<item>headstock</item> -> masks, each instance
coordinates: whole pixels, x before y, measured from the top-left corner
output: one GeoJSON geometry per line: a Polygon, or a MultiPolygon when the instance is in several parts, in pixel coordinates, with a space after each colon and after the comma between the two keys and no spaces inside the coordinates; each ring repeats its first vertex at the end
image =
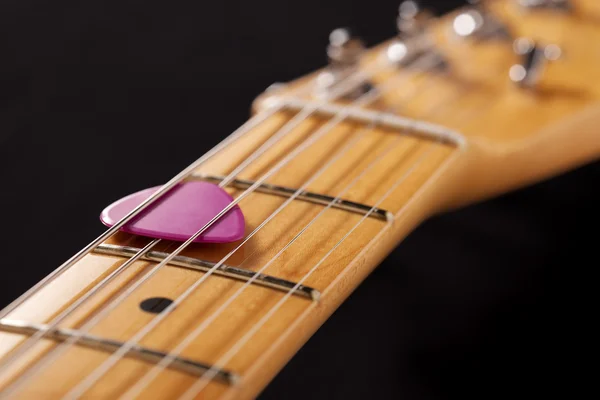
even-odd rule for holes
{"type": "MultiPolygon", "coordinates": [[[[353,54],[352,62],[344,64],[344,74],[339,74],[339,66],[333,63],[322,71],[292,83],[276,93],[284,97],[300,87],[313,87],[301,95],[306,100],[315,99],[345,105],[357,100],[369,88],[381,88],[381,98],[367,108],[438,124],[461,133],[465,139],[463,165],[454,185],[465,190],[449,199],[450,204],[460,204],[517,187],[588,162],[600,155],[600,134],[595,128],[600,122],[600,47],[593,45],[600,42],[600,4],[593,0],[472,0],[467,6],[438,18],[422,10],[414,0],[402,2],[397,19],[398,35],[385,43],[353,54]]],[[[347,37],[348,42],[361,43],[347,37]]],[[[256,104],[262,105],[263,95],[256,104]]]]}

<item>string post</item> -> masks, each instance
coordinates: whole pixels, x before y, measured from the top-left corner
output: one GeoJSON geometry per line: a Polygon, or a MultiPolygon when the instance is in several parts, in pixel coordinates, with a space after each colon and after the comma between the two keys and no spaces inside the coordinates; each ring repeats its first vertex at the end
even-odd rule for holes
{"type": "MultiPolygon", "coordinates": [[[[317,77],[315,81],[316,85],[314,94],[318,98],[327,98],[332,97],[332,93],[335,93],[337,88],[359,69],[360,62],[366,50],[364,42],[353,34],[349,28],[339,28],[332,31],[329,36],[329,42],[326,51],[329,64],[317,77]]],[[[350,100],[354,100],[362,96],[369,91],[372,87],[368,82],[363,81],[351,87],[343,93],[339,97],[350,100]]]]}
{"type": "Polygon", "coordinates": [[[396,21],[396,25],[399,38],[403,40],[413,37],[420,36],[425,32],[428,25],[434,18],[431,12],[423,8],[420,1],[412,0],[406,0],[401,3],[398,9],[398,15],[396,21]]]}
{"type": "Polygon", "coordinates": [[[529,38],[521,37],[514,41],[513,46],[513,50],[520,60],[509,69],[509,78],[516,84],[523,88],[530,89],[536,88],[540,83],[543,77],[545,71],[549,63],[559,60],[562,55],[562,50],[557,44],[540,44],[529,38]]]}
{"type": "Polygon", "coordinates": [[[444,71],[448,69],[448,64],[442,54],[437,50],[434,42],[428,33],[428,28],[430,24],[435,18],[429,11],[425,10],[421,7],[419,2],[412,0],[407,0],[400,4],[396,25],[397,29],[397,38],[383,51],[383,62],[399,68],[414,67],[418,64],[416,60],[426,57],[434,58],[433,67],[428,67],[427,70],[444,71]]]}
{"type": "Polygon", "coordinates": [[[452,30],[455,35],[461,39],[468,38],[472,38],[476,40],[511,40],[512,36],[507,26],[492,14],[489,10],[485,1],[479,0],[469,0],[470,7],[460,13],[453,19],[452,26],[452,30]]]}

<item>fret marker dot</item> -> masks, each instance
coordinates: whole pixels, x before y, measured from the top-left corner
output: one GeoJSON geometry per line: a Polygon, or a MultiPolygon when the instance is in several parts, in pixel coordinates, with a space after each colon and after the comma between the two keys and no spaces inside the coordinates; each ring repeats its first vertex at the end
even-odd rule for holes
{"type": "Polygon", "coordinates": [[[144,311],[157,314],[163,311],[173,303],[173,300],[167,298],[161,297],[155,297],[146,299],[140,303],[140,308],[144,311]]]}

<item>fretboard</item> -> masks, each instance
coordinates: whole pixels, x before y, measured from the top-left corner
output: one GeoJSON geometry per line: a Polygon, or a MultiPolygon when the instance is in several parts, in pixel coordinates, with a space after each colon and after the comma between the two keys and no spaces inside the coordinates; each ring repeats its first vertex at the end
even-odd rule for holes
{"type": "MultiPolygon", "coordinates": [[[[396,38],[370,50],[348,65],[346,57],[332,59],[331,67],[261,95],[256,104],[257,115],[234,136],[238,139],[205,162],[192,164],[181,177],[219,184],[237,200],[245,218],[245,239],[234,243],[192,244],[175,255],[180,243],[120,233],[100,237],[68,263],[69,267],[21,304],[0,316],[0,396],[19,398],[253,398],[390,251],[419,223],[434,213],[501,193],[567,170],[597,158],[600,151],[598,136],[600,88],[597,84],[598,53],[589,50],[600,36],[592,15],[598,15],[597,0],[579,0],[573,12],[546,14],[539,6],[524,13],[521,2],[495,1],[489,10],[532,46],[536,41],[564,49],[564,56],[544,66],[522,56],[542,54],[538,51],[517,55],[509,42],[469,40],[476,37],[456,37],[455,15],[448,15],[426,30],[426,46],[410,47],[411,39],[396,38]],[[424,121],[436,122],[460,133],[424,121]],[[310,89],[300,95],[295,89],[310,89]]],[[[472,10],[461,17],[476,28],[472,10]]],[[[352,40],[332,45],[347,49],[352,40]]],[[[163,187],[165,192],[179,183],[175,180],[163,187]]]]}
{"type": "MultiPolygon", "coordinates": [[[[452,162],[456,146],[381,124],[349,117],[333,123],[334,115],[304,117],[279,143],[267,147],[270,138],[299,114],[292,111],[276,112],[234,144],[195,171],[190,178],[220,183],[261,148],[265,150],[230,180],[227,188],[235,199],[277,166],[282,165],[239,204],[247,220],[245,244],[192,245],[140,286],[143,276],[178,246],[164,240],[87,300],[59,325],[61,329],[45,332],[46,340],[18,360],[26,370],[14,369],[3,375],[3,386],[18,381],[21,371],[28,382],[16,392],[25,397],[43,393],[59,396],[75,391],[98,367],[108,363],[112,366],[86,389],[86,395],[140,394],[147,396],[158,390],[181,395],[194,393],[201,375],[209,375],[202,389],[203,396],[224,395],[252,396],[258,393],[309,337],[413,227],[438,207],[436,193],[442,185],[432,185],[452,162]],[[183,296],[183,301],[143,335],[139,335],[158,315],[152,312],[183,296]],[[113,357],[123,344],[134,339],[138,344],[121,357],[113,357]],[[234,249],[234,253],[209,277],[205,274],[234,249]],[[166,356],[170,363],[161,366],[166,356]]],[[[1,356],[27,337],[47,329],[52,320],[150,243],[150,239],[118,233],[4,320],[2,339],[1,356]]]]}

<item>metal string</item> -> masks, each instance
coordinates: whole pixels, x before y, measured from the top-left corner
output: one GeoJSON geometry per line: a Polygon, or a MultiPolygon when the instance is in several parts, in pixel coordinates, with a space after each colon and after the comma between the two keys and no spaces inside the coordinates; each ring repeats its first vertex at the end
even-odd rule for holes
{"type": "MultiPolygon", "coordinates": [[[[115,278],[127,268],[160,242],[160,240],[154,240],[96,285],[83,296],[56,317],[51,321],[48,330],[38,332],[31,337],[19,346],[18,350],[10,354],[10,356],[3,359],[0,365],[0,373],[32,347],[38,341],[42,339],[45,334],[53,329],[73,311],[85,301],[115,278]]],[[[236,174],[240,172],[255,159],[262,154],[271,146],[287,135],[293,128],[305,119],[316,110],[316,107],[311,107],[310,111],[303,110],[299,113],[304,115],[303,119],[296,118],[290,121],[276,133],[253,154],[249,158],[250,162],[245,161],[242,165],[237,167],[234,172],[228,175],[228,179],[219,184],[220,187],[225,187],[236,174]]],[[[261,113],[254,117],[261,116],[259,120],[252,119],[237,130],[228,138],[224,140],[216,147],[200,159],[196,161],[193,165],[200,165],[226,147],[240,138],[277,111],[281,109],[281,106],[271,108],[268,113],[264,114],[261,113]]],[[[47,279],[45,284],[40,283],[30,290],[32,294],[40,290],[61,274],[72,265],[70,265],[65,268],[60,267],[53,273],[54,278],[47,279]]],[[[181,177],[177,183],[185,179],[187,175],[183,172],[191,170],[191,165],[170,181],[167,185],[175,181],[177,177],[181,177]]],[[[8,315],[14,309],[12,304],[2,312],[8,315]]],[[[70,339],[74,342],[79,339],[83,332],[79,332],[80,334],[70,339]]],[[[353,75],[358,75],[358,72],[344,79],[343,83],[350,81],[353,75]]],[[[297,93],[309,85],[304,85],[292,92],[297,93]]],[[[64,265],[70,262],[75,263],[79,260],[75,256],[64,265]]],[[[22,303],[16,300],[14,308],[18,307],[22,303]]],[[[90,252],[96,247],[89,244],[90,252]]],[[[28,300],[26,294],[20,297],[23,297],[23,301],[28,300]]],[[[8,389],[23,377],[21,377],[7,388],[8,389]]],[[[153,204],[148,199],[146,206],[153,204]]],[[[107,232],[100,237],[110,236],[107,232]]],[[[342,85],[339,92],[344,90],[342,85]]],[[[371,75],[377,71],[370,71],[371,75]]],[[[33,371],[28,371],[28,374],[33,373],[33,371]]],[[[360,70],[360,74],[366,73],[360,70]]],[[[83,254],[83,249],[81,258],[87,253],[83,254]]],[[[132,219],[136,215],[131,215],[132,219]]],[[[91,243],[96,243],[97,239],[91,243]]]]}
{"type": "MultiPolygon", "coordinates": [[[[46,330],[36,332],[25,341],[14,351],[0,361],[0,374],[6,369],[15,361],[30,349],[47,334],[57,327],[59,323],[65,319],[80,306],[93,295],[106,286],[116,278],[135,262],[137,261],[162,241],[159,239],[154,239],[116,269],[98,283],[96,285],[50,321],[46,330]]],[[[53,272],[55,276],[37,289],[32,288],[31,296],[36,293],[63,273],[71,266],[59,270],[61,267],[53,272]]],[[[227,142],[225,147],[229,145],[234,141],[240,138],[244,134],[237,136],[235,133],[230,136],[236,136],[235,140],[227,142]]],[[[6,309],[2,311],[1,318],[9,314],[14,310],[10,309],[5,313],[6,309]]],[[[250,132],[252,128],[243,131],[245,133],[250,132]]],[[[82,334],[74,337],[79,339],[82,334]]],[[[97,246],[93,246],[90,251],[92,251],[97,246]]],[[[148,201],[147,206],[153,204],[148,201]]],[[[127,240],[129,243],[134,237],[127,240]]],[[[269,111],[268,116],[273,115],[269,111]]],[[[260,117],[262,123],[264,117],[260,117]]],[[[251,124],[254,127],[258,124],[251,124]]],[[[240,132],[240,128],[235,132],[240,132]]],[[[222,140],[221,144],[226,142],[222,140]]],[[[223,187],[222,183],[218,185],[223,187]]],[[[25,297],[23,301],[28,300],[25,297]]],[[[12,304],[6,308],[12,307],[12,304]]],[[[21,303],[16,305],[17,308],[21,303]]],[[[0,397],[4,397],[3,393],[0,397]]],[[[275,112],[278,109],[274,108],[275,112]]],[[[76,260],[75,263],[80,260],[76,260]]]]}
{"type": "MultiPolygon", "coordinates": [[[[36,333],[20,346],[18,350],[2,361],[2,365],[0,365],[0,372],[28,350],[48,332],[55,327],[74,310],[86,300],[111,281],[161,241],[157,239],[147,245],[131,258],[100,282],[72,305],[51,321],[50,329],[36,333]]],[[[229,174],[227,179],[219,184],[220,187],[224,187],[240,172],[254,160],[264,153],[272,146],[287,135],[292,129],[298,125],[317,109],[317,107],[307,107],[308,110],[303,110],[298,114],[303,118],[295,118],[289,121],[265,143],[246,160],[231,173],[229,174]]],[[[240,138],[258,124],[251,124],[250,129],[244,129],[242,135],[242,128],[239,129],[229,137],[236,140],[224,141],[214,149],[202,158],[206,161],[209,159],[209,153],[216,153],[235,141],[240,138]],[[221,149],[216,151],[217,147],[221,149]]],[[[233,207],[230,203],[227,209],[222,211],[214,220],[215,222],[228,212],[233,207]]],[[[69,340],[74,343],[86,332],[79,329],[78,334],[69,340]]],[[[268,114],[269,117],[275,112],[281,109],[281,107],[273,107],[268,114]]],[[[24,377],[22,376],[7,388],[8,389],[24,377]]],[[[182,181],[186,177],[182,172],[177,176],[183,176],[182,181]]],[[[259,123],[264,121],[267,117],[261,117],[259,123]]],[[[204,227],[204,231],[208,229],[212,224],[204,227]]],[[[201,234],[197,232],[192,240],[201,234]]],[[[349,81],[352,76],[349,76],[344,82],[349,81]]],[[[65,342],[61,344],[64,346],[70,344],[65,342]]],[[[27,376],[35,371],[28,371],[27,376]]],[[[248,122],[243,127],[249,127],[248,122]]],[[[184,172],[190,170],[189,166],[184,172]]],[[[168,262],[164,259],[163,264],[168,262]]],[[[175,181],[174,177],[170,182],[175,181]]],[[[360,74],[365,74],[362,70],[360,74]]],[[[193,164],[202,164],[197,162],[193,164]]],[[[60,276],[60,273],[54,277],[60,276]]],[[[9,310],[7,314],[13,311],[9,310]]],[[[251,188],[246,191],[250,192],[251,188]]],[[[148,201],[148,205],[152,204],[148,201]]]]}
{"type": "MultiPolygon", "coordinates": [[[[264,221],[239,245],[222,259],[219,263],[221,265],[225,262],[238,250],[244,245],[269,222],[283,210],[288,205],[292,203],[306,188],[326,171],[331,165],[337,161],[353,147],[358,141],[366,136],[370,129],[363,129],[363,132],[355,137],[323,167],[302,186],[301,191],[296,192],[289,198],[272,214],[264,221]]],[[[173,302],[173,309],[194,292],[194,290],[205,280],[198,280],[173,302]]],[[[267,267],[263,267],[253,275],[248,282],[253,282],[258,273],[267,267]]],[[[149,332],[165,318],[160,318],[162,319],[146,329],[149,332]]],[[[114,362],[115,363],[122,358],[114,352],[110,357],[115,357],[114,362]]],[[[108,370],[114,363],[109,363],[112,365],[108,365],[101,370],[108,370]]],[[[164,317],[168,316],[168,312],[164,312],[164,317]]],[[[90,375],[91,379],[96,377],[96,375],[90,375]]],[[[79,395],[73,395],[75,399],[79,395]]],[[[83,395],[83,392],[78,393],[83,395]]],[[[88,387],[88,385],[83,386],[88,387]]]]}
{"type": "MultiPolygon", "coordinates": [[[[262,272],[263,272],[271,265],[307,230],[329,209],[334,205],[367,173],[376,165],[379,160],[395,149],[391,146],[380,155],[373,161],[325,207],[287,244],[272,258],[264,265],[241,287],[224,303],[210,316],[192,332],[160,361],[153,369],[138,381],[123,397],[126,398],[134,398],[138,394],[161,372],[170,365],[184,349],[214,321],[238,296],[244,289],[252,284],[262,272]]],[[[371,123],[364,133],[369,133],[374,129],[375,125],[371,123]]],[[[359,137],[364,137],[364,134],[359,137]]]]}
{"type": "Polygon", "coordinates": [[[332,91],[327,98],[315,103],[316,104],[306,106],[289,121],[275,134],[264,143],[260,148],[247,158],[220,182],[223,187],[229,184],[248,166],[263,155],[275,144],[290,133],[295,128],[317,111],[319,107],[342,96],[348,85],[349,87],[356,80],[364,81],[368,79],[379,71],[383,66],[367,72],[360,70],[350,75],[341,81],[346,85],[339,86],[332,91]]]}
{"type": "Polygon", "coordinates": [[[143,211],[147,207],[151,205],[159,198],[173,188],[200,166],[229,145],[233,143],[281,109],[282,108],[277,106],[266,110],[257,114],[204,155],[188,166],[164,185],[156,192],[145,200],[131,211],[117,223],[94,240],[52,272],[0,311],[0,319],[4,318],[21,305],[33,295],[48,285],[92,251],[100,244],[117,232],[120,228],[129,222],[143,211]]]}
{"type": "MultiPolygon", "coordinates": [[[[175,186],[182,181],[196,169],[231,144],[239,139],[273,115],[278,111],[282,109],[281,105],[270,107],[255,115],[212,149],[186,168],[160,188],[160,189],[130,212],[113,226],[44,278],[3,309],[0,312],[0,319],[7,316],[26,301],[61,275],[85,256],[91,252],[100,244],[117,232],[121,227],[129,222],[166,193],[175,186]]],[[[359,71],[344,79],[344,82],[352,80],[356,75],[367,76],[364,71],[359,71]]],[[[218,186],[225,187],[231,180],[235,178],[235,174],[230,173],[225,181],[218,186]]],[[[306,84],[296,90],[296,94],[301,93],[310,84],[306,84]]],[[[344,90],[342,85],[340,92],[344,90]]],[[[236,170],[240,170],[239,166],[236,170]]],[[[5,360],[1,360],[3,364],[5,360]]]]}
{"type": "MultiPolygon", "coordinates": [[[[409,87],[409,91],[403,93],[402,99],[407,100],[413,97],[413,95],[416,91],[417,88],[421,89],[422,91],[423,87],[418,87],[415,85],[413,85],[409,87]]],[[[255,249],[237,266],[241,268],[249,261],[254,254],[261,250],[255,249]]],[[[227,258],[226,259],[220,261],[226,262],[229,257],[233,255],[238,250],[237,248],[225,257],[227,258]]],[[[306,190],[308,188],[309,184],[305,184],[301,187],[306,190]]],[[[365,128],[370,130],[366,132],[367,135],[370,131],[371,124],[370,124],[365,128]]],[[[392,112],[394,112],[393,111],[392,107],[387,111],[392,112]]],[[[261,225],[262,226],[266,225],[264,221],[261,225]]],[[[286,205],[290,204],[292,202],[287,202],[286,205]]],[[[430,81],[428,81],[428,83],[433,83],[430,81]]],[[[365,129],[364,127],[363,130],[365,129]]]]}
{"type": "MultiPolygon", "coordinates": [[[[328,210],[332,207],[357,183],[380,162],[395,149],[396,145],[405,139],[401,134],[386,149],[373,160],[324,208],[272,258],[263,266],[255,272],[251,279],[246,282],[224,303],[185,338],[156,365],[146,374],[131,388],[120,398],[132,399],[142,392],[143,389],[155,379],[157,375],[169,366],[185,348],[207,328],[210,324],[216,320],[239,295],[255,281],[259,275],[265,271],[270,266],[310,228],[328,210]]],[[[368,127],[368,132],[374,128],[373,124],[368,127]]],[[[371,209],[369,216],[373,211],[371,209]]]]}
{"type": "MultiPolygon", "coordinates": [[[[113,226],[106,231],[48,275],[0,311],[0,320],[6,317],[34,295],[47,286],[91,252],[100,244],[109,238],[123,226],[137,216],[148,207],[186,178],[200,166],[230,145],[245,135],[280,110],[283,106],[274,106],[255,115],[209,151],[183,170],[131,211],[113,226]]],[[[51,326],[55,327],[77,307],[97,291],[106,285],[147,252],[151,250],[160,240],[155,240],[148,245],[99,283],[76,303],[76,307],[69,307],[51,321],[51,326]]],[[[20,348],[9,356],[0,360],[0,374],[45,335],[50,330],[38,332],[18,347],[20,348]]],[[[4,393],[11,387],[12,383],[9,387],[5,388],[4,393]]]]}
{"type": "MultiPolygon", "coordinates": [[[[324,261],[324,259],[328,257],[339,245],[347,237],[367,218],[373,211],[377,206],[377,204],[376,204],[362,220],[349,232],[348,233],[329,253],[318,263],[309,272],[296,286],[296,287],[290,290],[286,295],[269,313],[271,313],[272,315],[271,311],[274,313],[279,307],[280,304],[284,304],[282,303],[289,298],[294,291],[301,285],[308,276],[309,275],[324,261]]],[[[193,386],[196,386],[200,384],[204,381],[205,382],[204,385],[204,387],[207,383],[212,377],[207,377],[208,374],[204,374],[202,377],[202,379],[195,385],[193,386]]],[[[196,391],[192,391],[193,387],[189,389],[187,393],[195,393],[191,395],[194,396],[202,390],[202,386],[196,391]]],[[[255,327],[253,328],[254,332],[250,332],[250,335],[246,335],[243,339],[247,337],[246,336],[248,337],[248,339],[261,327],[259,326],[260,327],[255,327]]],[[[216,372],[216,368],[219,363],[216,364],[216,365],[211,368],[211,369],[215,370],[211,373],[213,374],[213,377],[216,372]]],[[[378,204],[386,198],[392,190],[390,190],[378,203],[378,204]]],[[[308,227],[304,229],[303,230],[300,234],[295,237],[290,244],[298,237],[302,234],[302,232],[308,228],[308,227]]],[[[240,349],[244,344],[245,342],[240,344],[239,342],[235,345],[238,346],[238,344],[240,349]]],[[[244,289],[243,287],[241,291],[240,289],[233,297],[234,298],[244,289]]],[[[270,316],[268,314],[265,319],[264,317],[263,320],[266,322],[270,316]]],[[[416,168],[416,165],[420,164],[421,160],[410,170],[416,168]]],[[[243,286],[247,287],[252,282],[246,282],[248,283],[243,286]]],[[[237,353],[237,349],[236,351],[234,351],[230,358],[234,355],[233,354],[237,353]]],[[[285,248],[278,254],[279,256],[285,249],[285,248]]],[[[216,312],[213,316],[220,314],[218,313],[220,312],[216,312]]],[[[186,342],[189,337],[188,335],[188,338],[184,339],[184,342],[186,342]]],[[[255,278],[260,271],[253,277],[254,280],[255,278]]],[[[332,203],[327,207],[329,208],[334,203],[332,203]]],[[[226,354],[230,354],[234,349],[232,349],[231,351],[226,354]]],[[[197,330],[195,330],[194,333],[198,333],[197,330]]],[[[171,357],[171,355],[169,355],[165,358],[171,357]]],[[[434,149],[431,149],[428,153],[432,151],[434,149]]],[[[314,220],[308,225],[310,226],[314,220]]],[[[316,217],[318,218],[321,214],[320,214],[316,217]]],[[[402,183],[400,182],[396,183],[398,184],[402,183]]],[[[221,310],[225,309],[223,308],[219,309],[221,310]]],[[[224,363],[228,362],[226,361],[222,362],[224,363]]],[[[286,249],[288,247],[290,246],[286,246],[286,249]]],[[[267,267],[270,263],[270,261],[268,265],[267,263],[267,267]]],[[[233,301],[233,299],[229,299],[232,301],[233,301]]],[[[204,325],[207,326],[208,326],[208,324],[204,325]]],[[[189,341],[186,343],[189,344],[189,341]]],[[[401,177],[401,181],[403,180],[401,177]]],[[[182,347],[182,348],[183,349],[185,346],[182,347]]],[[[223,357],[225,358],[227,355],[223,357]]],[[[161,364],[163,360],[164,361],[163,359],[161,362],[161,364]]],[[[398,185],[393,185],[396,186],[398,185]]],[[[210,370],[209,373],[211,372],[210,370]]],[[[185,398],[185,393],[184,396],[185,398]]]]}
{"type": "MultiPolygon", "coordinates": [[[[125,270],[126,267],[130,265],[136,260],[148,251],[155,245],[159,242],[158,241],[154,241],[143,249],[130,260],[111,274],[111,275],[98,284],[95,289],[99,289],[104,286],[121,272],[125,270]]],[[[69,308],[66,313],[61,313],[61,315],[53,321],[55,327],[68,313],[74,309],[89,297],[96,290],[93,290],[88,293],[88,295],[78,301],[74,306],[69,308]]],[[[264,145],[256,152],[258,153],[262,151],[263,153],[266,146],[264,145]]],[[[29,338],[33,340],[29,343],[33,343],[35,339],[39,340],[44,333],[43,331],[39,338],[29,338]]],[[[220,186],[225,186],[228,182],[222,182],[220,186]]],[[[239,172],[242,168],[236,168],[235,173],[239,172]]],[[[275,140],[271,140],[267,145],[271,144],[275,142],[275,140]]],[[[12,357],[5,365],[6,365],[13,361],[12,357]]],[[[19,353],[19,355],[29,348],[24,348],[22,352],[19,353]]],[[[281,138],[285,135],[282,134],[277,135],[281,138]]],[[[73,341],[74,343],[79,337],[75,337],[73,341]]],[[[15,354],[14,360],[19,356],[15,354]]],[[[203,159],[208,159],[208,154],[203,159]]],[[[308,116],[311,113],[303,113],[308,116]]],[[[228,176],[235,176],[233,173],[228,176]]],[[[249,164],[250,163],[245,163],[245,166],[249,164]]],[[[297,119],[295,121],[303,121],[297,119]]],[[[362,75],[365,72],[361,71],[362,75]]],[[[262,117],[261,121],[265,119],[262,117]]],[[[289,131],[292,129],[288,129],[288,133],[289,131]]],[[[190,170],[189,166],[187,170],[190,170]]],[[[165,261],[162,263],[166,263],[166,259],[165,261]]],[[[63,343],[65,345],[67,344],[63,343]]]]}
{"type": "MultiPolygon", "coordinates": [[[[354,227],[316,264],[309,271],[294,287],[290,289],[282,299],[271,308],[263,318],[256,324],[239,340],[234,345],[230,350],[212,365],[211,369],[202,375],[178,400],[191,400],[197,396],[208,384],[214,377],[217,372],[239,351],[291,296],[319,266],[356,230],[405,179],[426,157],[435,148],[433,143],[427,152],[421,156],[413,166],[384,195],[354,227]]],[[[388,225],[366,245],[364,249],[368,249],[390,225],[388,225]]],[[[470,115],[477,111],[480,109],[471,109],[470,115]]],[[[474,121],[472,121],[464,126],[467,126],[474,121]]],[[[172,357],[171,353],[166,356],[172,357]]]]}
{"type": "MultiPolygon", "coordinates": [[[[109,362],[114,363],[124,356],[131,346],[135,345],[137,341],[146,335],[153,327],[159,323],[178,302],[174,302],[150,323],[129,341],[123,344],[123,346],[111,356],[107,362],[99,367],[92,375],[100,377],[110,368],[109,362]]],[[[287,157],[278,165],[273,168],[273,170],[278,170],[289,161],[295,158],[301,152],[317,141],[321,137],[347,117],[349,113],[349,108],[346,108],[315,133],[306,141],[287,157]]],[[[373,91],[361,97],[358,101],[355,101],[352,105],[368,103],[373,100],[381,93],[373,91]]],[[[211,270],[207,271],[203,277],[191,288],[187,292],[191,293],[192,290],[200,284],[218,268],[225,261],[223,260],[214,266],[211,270]]],[[[79,389],[75,388],[67,395],[78,393],[80,389],[84,386],[83,383],[92,380],[88,379],[78,385],[79,389]]],[[[253,187],[259,186],[267,177],[262,176],[253,187]]],[[[293,198],[297,197],[302,191],[299,189],[293,198]]],[[[271,171],[264,175],[272,175],[271,171]]],[[[180,248],[186,246],[185,242],[180,248]]],[[[178,253],[177,249],[172,255],[178,253]]],[[[383,86],[390,86],[389,83],[383,86]]],[[[225,258],[228,258],[231,254],[225,258]]]]}
{"type": "Polygon", "coordinates": [[[216,374],[221,367],[229,361],[274,314],[298,288],[347,238],[374,212],[388,196],[400,186],[404,181],[422,162],[434,149],[435,144],[432,144],[427,152],[421,155],[415,164],[398,180],[393,185],[375,205],[335,244],[333,248],[302,277],[295,286],[282,297],[246,334],[231,347],[229,351],[223,356],[186,391],[179,399],[193,399],[197,394],[201,392],[204,388],[216,374]]]}

